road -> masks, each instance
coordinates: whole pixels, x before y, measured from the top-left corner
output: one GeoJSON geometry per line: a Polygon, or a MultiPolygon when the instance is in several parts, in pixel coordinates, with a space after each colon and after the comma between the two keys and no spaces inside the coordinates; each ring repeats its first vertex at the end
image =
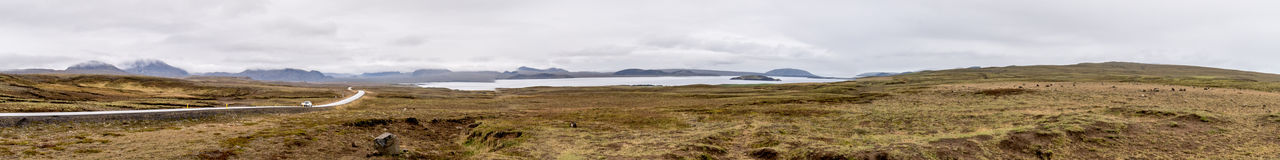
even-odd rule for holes
{"type": "MultiPolygon", "coordinates": [[[[165,109],[143,110],[130,110],[108,111],[96,111],[74,112],[41,112],[19,113],[0,113],[0,117],[23,117],[46,116],[69,116],[92,115],[128,114],[135,113],[149,113],[172,112],[197,111],[208,110],[225,110],[248,109],[277,108],[297,108],[302,106],[245,106],[241,107],[224,107],[202,108],[165,109]]],[[[332,107],[347,104],[361,98],[365,95],[365,91],[359,90],[356,94],[337,102],[321,105],[317,105],[312,107],[332,107]]]]}

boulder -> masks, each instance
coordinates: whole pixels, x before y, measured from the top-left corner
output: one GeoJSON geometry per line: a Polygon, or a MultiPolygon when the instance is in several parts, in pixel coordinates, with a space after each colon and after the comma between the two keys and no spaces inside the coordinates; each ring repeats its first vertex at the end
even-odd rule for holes
{"type": "Polygon", "coordinates": [[[402,151],[398,146],[398,141],[395,135],[388,133],[384,133],[374,139],[374,146],[377,150],[377,154],[382,155],[399,155],[402,151]]]}

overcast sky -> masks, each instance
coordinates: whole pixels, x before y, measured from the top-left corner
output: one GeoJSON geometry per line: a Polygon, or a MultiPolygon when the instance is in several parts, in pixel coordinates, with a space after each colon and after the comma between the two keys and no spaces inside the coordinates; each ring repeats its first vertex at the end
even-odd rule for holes
{"type": "Polygon", "coordinates": [[[194,72],[237,71],[248,69],[299,68],[341,73],[388,71],[409,71],[420,68],[445,68],[455,70],[513,70],[516,66],[558,67],[576,71],[613,71],[629,68],[696,68],[763,72],[775,68],[798,68],[829,76],[849,76],[864,72],[954,68],[972,66],[995,66],[1117,61],[1196,65],[1280,73],[1280,0],[1212,0],[1192,1],[1166,0],[1075,0],[1053,1],[1029,0],[848,0],[816,1],[799,0],[771,1],[747,0],[701,1],[679,0],[604,1],[464,0],[460,1],[388,0],[317,1],[311,0],[148,0],[0,0],[0,69],[37,68],[64,68],[79,62],[95,60],[118,64],[135,59],[158,59],[194,72]]]}

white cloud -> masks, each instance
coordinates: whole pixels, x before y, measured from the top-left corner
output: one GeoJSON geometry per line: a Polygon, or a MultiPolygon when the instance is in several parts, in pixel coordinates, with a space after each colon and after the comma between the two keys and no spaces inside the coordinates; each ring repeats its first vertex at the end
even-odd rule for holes
{"type": "Polygon", "coordinates": [[[1280,11],[1272,9],[1279,1],[1246,0],[1238,1],[1148,0],[1126,1],[1087,0],[1069,1],[965,0],[957,1],[883,1],[869,0],[835,1],[808,0],[792,1],[740,0],[685,1],[675,0],[637,1],[435,1],[431,0],[353,1],[253,0],[199,1],[195,0],[149,1],[117,0],[83,1],[48,0],[44,1],[0,1],[0,68],[60,68],[83,61],[123,62],[135,59],[160,59],[195,72],[236,71],[252,68],[304,68],[332,72],[406,71],[418,68],[447,68],[457,70],[509,70],[518,66],[541,66],[596,71],[627,68],[695,68],[755,71],[786,67],[806,69],[821,74],[845,76],[872,71],[900,71],[974,66],[991,66],[1116,61],[1202,65],[1280,73],[1268,59],[1280,58],[1276,41],[1280,40],[1280,21],[1272,20],[1280,11]]]}

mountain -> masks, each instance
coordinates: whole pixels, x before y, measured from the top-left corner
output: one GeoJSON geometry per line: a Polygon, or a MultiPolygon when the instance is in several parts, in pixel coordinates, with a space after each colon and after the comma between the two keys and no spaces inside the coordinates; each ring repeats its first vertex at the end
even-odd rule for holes
{"type": "Polygon", "coordinates": [[[661,69],[662,71],[667,72],[687,71],[692,72],[698,74],[706,74],[722,76],[734,76],[755,75],[761,75],[764,73],[752,72],[727,71],[713,70],[690,69],[661,69]]]}
{"type": "Polygon", "coordinates": [[[129,75],[130,73],[120,69],[113,65],[106,63],[98,61],[89,61],[74,65],[62,71],[65,73],[86,74],[98,74],[121,75],[129,75]]]}
{"type": "Polygon", "coordinates": [[[528,74],[547,73],[568,73],[569,71],[563,69],[557,68],[539,69],[527,67],[521,66],[523,67],[519,67],[516,71],[518,73],[528,74]]]}
{"type": "Polygon", "coordinates": [[[238,73],[215,72],[204,74],[207,76],[219,76],[242,77],[248,77],[255,80],[272,81],[283,81],[306,82],[325,81],[333,79],[332,77],[328,76],[321,72],[312,70],[313,71],[300,70],[302,69],[285,68],[287,69],[263,70],[248,70],[238,73]]]}
{"type": "Polygon", "coordinates": [[[817,78],[821,77],[804,70],[789,68],[784,68],[780,69],[778,69],[770,70],[763,75],[770,76],[793,77],[806,77],[817,78]]]}
{"type": "Polygon", "coordinates": [[[433,82],[491,82],[504,76],[504,74],[500,72],[489,71],[463,72],[453,72],[448,70],[432,69],[425,69],[423,70],[418,70],[413,73],[404,73],[396,75],[389,74],[380,76],[368,76],[346,77],[335,78],[327,81],[348,82],[363,82],[386,83],[410,83],[433,82]]]}
{"type": "Polygon", "coordinates": [[[672,72],[668,72],[661,70],[656,70],[634,69],[626,69],[614,73],[613,75],[618,76],[719,76],[714,74],[697,73],[692,71],[686,70],[679,70],[672,72]]]}
{"type": "Polygon", "coordinates": [[[553,67],[545,69],[540,69],[522,66],[513,71],[508,71],[502,72],[502,76],[499,77],[499,79],[555,79],[566,78],[589,77],[596,77],[600,74],[593,72],[571,72],[567,70],[553,67]]]}
{"type": "Polygon", "coordinates": [[[519,74],[512,76],[504,78],[505,79],[548,79],[567,78],[574,78],[576,77],[570,75],[564,74],[539,73],[537,74],[519,74]]]}
{"type": "Polygon", "coordinates": [[[7,70],[0,72],[0,73],[13,74],[39,74],[56,73],[60,72],[59,70],[49,69],[20,69],[16,70],[7,70]]]}
{"type": "Polygon", "coordinates": [[[412,72],[412,76],[419,77],[423,76],[427,76],[439,74],[448,73],[452,72],[452,71],[445,69],[419,69],[412,72]]]}
{"type": "Polygon", "coordinates": [[[616,75],[625,75],[629,76],[640,75],[663,75],[667,74],[667,73],[661,70],[654,70],[634,69],[626,69],[624,70],[618,71],[613,74],[616,75]]]}
{"type": "Polygon", "coordinates": [[[396,76],[403,75],[404,73],[396,71],[393,71],[389,72],[379,72],[367,73],[363,73],[358,76],[362,77],[373,77],[392,76],[396,76]]]}
{"type": "Polygon", "coordinates": [[[131,68],[124,70],[130,73],[144,75],[162,77],[185,77],[190,75],[187,71],[170,65],[162,61],[156,60],[140,60],[130,63],[131,68]]]}
{"type": "Polygon", "coordinates": [[[344,77],[347,78],[402,78],[416,77],[429,76],[447,73],[453,72],[446,69],[419,69],[412,72],[407,73],[403,72],[393,71],[381,72],[377,72],[363,73],[357,76],[353,77],[344,77]]]}
{"type": "Polygon", "coordinates": [[[351,78],[358,77],[361,75],[357,74],[356,74],[338,73],[323,73],[327,76],[328,76],[336,78],[351,78]]]}

